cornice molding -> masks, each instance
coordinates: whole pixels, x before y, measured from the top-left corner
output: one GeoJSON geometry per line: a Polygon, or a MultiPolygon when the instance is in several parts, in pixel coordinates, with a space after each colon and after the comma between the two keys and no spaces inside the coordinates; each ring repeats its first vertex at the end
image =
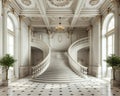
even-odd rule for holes
{"type": "Polygon", "coordinates": [[[10,8],[14,9],[15,12],[18,16],[20,14],[21,10],[21,9],[15,0],[12,0],[9,6],[10,6],[10,8]]]}
{"type": "Polygon", "coordinates": [[[73,18],[71,23],[71,27],[74,26],[75,23],[77,22],[78,16],[80,13],[86,1],[87,0],[79,0],[79,1],[76,8],[73,18]]]}
{"type": "Polygon", "coordinates": [[[106,0],[103,4],[100,9],[100,11],[103,16],[104,17],[111,12],[114,12],[115,8],[114,4],[112,4],[114,3],[110,1],[112,0],[106,0]]]}

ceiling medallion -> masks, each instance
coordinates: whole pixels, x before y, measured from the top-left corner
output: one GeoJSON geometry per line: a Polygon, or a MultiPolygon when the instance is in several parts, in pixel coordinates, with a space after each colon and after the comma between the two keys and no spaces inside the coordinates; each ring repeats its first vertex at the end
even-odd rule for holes
{"type": "Polygon", "coordinates": [[[51,4],[57,7],[63,7],[70,4],[72,0],[48,0],[51,4]]]}
{"type": "Polygon", "coordinates": [[[32,2],[30,1],[32,0],[21,0],[23,4],[27,5],[25,6],[30,6],[32,2]]]}
{"type": "Polygon", "coordinates": [[[90,0],[89,3],[89,4],[93,6],[99,3],[100,0],[90,0]]]}

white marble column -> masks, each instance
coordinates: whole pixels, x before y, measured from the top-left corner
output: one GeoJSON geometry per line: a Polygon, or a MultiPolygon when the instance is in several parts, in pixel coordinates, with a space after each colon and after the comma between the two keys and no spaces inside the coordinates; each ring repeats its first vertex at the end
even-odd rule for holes
{"type": "Polygon", "coordinates": [[[0,0],[0,47],[1,45],[0,52],[0,58],[3,54],[3,25],[2,27],[3,24],[2,19],[3,21],[3,16],[2,9],[3,11],[2,4],[2,0],[0,0]]]}
{"type": "Polygon", "coordinates": [[[29,54],[28,52],[29,56],[29,75],[33,74],[32,73],[31,60],[31,42],[32,30],[31,26],[28,26],[28,37],[29,35],[28,40],[29,38],[28,42],[29,50],[28,48],[29,52],[29,54]]]}
{"type": "MultiPolygon", "coordinates": [[[[2,52],[1,56],[5,55],[7,52],[7,16],[8,4],[7,3],[3,1],[1,4],[2,4],[2,8],[1,13],[2,11],[2,18],[1,16],[2,20],[0,20],[0,22],[3,22],[0,24],[2,28],[0,29],[2,33],[1,34],[2,37],[0,41],[1,41],[1,45],[2,47],[1,52],[2,52]]],[[[2,82],[4,85],[6,78],[6,72],[4,68],[2,68],[2,82]]]]}
{"type": "MultiPolygon", "coordinates": [[[[120,56],[120,4],[119,0],[114,0],[114,2],[112,2],[114,5],[115,21],[115,54],[119,56],[120,56]]],[[[116,74],[115,72],[116,78],[116,84],[120,84],[120,70],[116,70],[116,74]]]]}
{"type": "MultiPolygon", "coordinates": [[[[15,59],[17,60],[15,64],[14,71],[15,69],[15,76],[17,80],[19,77],[19,68],[20,62],[19,64],[20,60],[19,56],[20,46],[19,48],[20,44],[19,41],[20,43],[20,39],[19,35],[20,37],[19,33],[20,35],[19,29],[19,20],[18,19],[20,18],[16,18],[17,21],[16,21],[18,24],[15,25],[15,59]]],[[[18,17],[18,16],[19,15],[15,16],[18,17]]],[[[14,15],[15,15],[15,14],[14,13],[14,15]]]]}
{"type": "Polygon", "coordinates": [[[113,0],[113,2],[112,2],[114,6],[115,20],[115,54],[119,56],[120,56],[120,4],[117,0],[113,0]]]}
{"type": "MultiPolygon", "coordinates": [[[[3,29],[2,26],[3,28],[2,24],[3,22],[2,21],[3,17],[1,16],[3,16],[2,11],[2,0],[0,0],[0,47],[1,45],[0,52],[0,59],[3,55],[3,29]]],[[[2,76],[2,67],[0,65],[0,76],[2,76]]],[[[2,82],[2,78],[0,78],[0,86],[2,82]]]]}
{"type": "Polygon", "coordinates": [[[89,42],[89,63],[88,70],[88,74],[92,74],[92,70],[91,65],[92,67],[92,43],[93,45],[92,37],[93,33],[92,32],[92,25],[88,28],[88,32],[89,42]]]}
{"type": "Polygon", "coordinates": [[[91,42],[90,49],[90,59],[91,59],[89,67],[90,74],[97,77],[101,77],[101,15],[97,15],[99,16],[96,16],[96,19],[95,17],[92,23],[92,27],[93,26],[91,30],[90,37],[91,41],[89,42],[91,42]]]}
{"type": "Polygon", "coordinates": [[[7,30],[8,32],[7,27],[7,6],[4,6],[3,11],[3,21],[2,19],[3,25],[3,54],[6,54],[7,52],[7,30]]]}
{"type": "Polygon", "coordinates": [[[20,24],[19,24],[19,29],[20,31],[19,32],[21,33],[19,34],[20,37],[19,39],[20,41],[19,42],[20,45],[19,46],[20,46],[20,50],[19,50],[20,66],[19,66],[19,78],[22,78],[26,76],[29,74],[29,64],[28,64],[29,62],[28,62],[29,60],[28,59],[29,59],[29,52],[28,52],[29,50],[28,50],[29,45],[28,44],[29,42],[28,42],[28,37],[25,37],[26,36],[25,34],[28,34],[26,32],[28,32],[28,26],[27,25],[26,26],[24,21],[24,16],[20,16],[19,21],[20,24]],[[25,50],[25,46],[27,47],[25,50]],[[23,52],[27,52],[27,56],[26,53],[23,52]],[[26,43],[28,46],[26,46],[26,43]],[[27,40],[25,41],[25,39],[27,40]],[[27,38],[27,39],[26,39],[27,38]]]}
{"type": "MultiPolygon", "coordinates": [[[[4,56],[7,52],[7,25],[6,27],[7,23],[7,5],[5,6],[3,6],[3,16],[2,20],[3,24],[2,23],[3,27],[2,26],[3,30],[3,49],[2,52],[3,50],[3,54],[4,56]]],[[[3,84],[6,79],[6,72],[3,68],[2,77],[2,83],[3,81],[3,84]]]]}

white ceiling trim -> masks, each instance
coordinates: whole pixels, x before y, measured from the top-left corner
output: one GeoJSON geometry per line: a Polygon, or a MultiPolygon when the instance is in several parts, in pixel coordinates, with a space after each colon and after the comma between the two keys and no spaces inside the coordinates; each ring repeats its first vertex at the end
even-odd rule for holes
{"type": "Polygon", "coordinates": [[[79,0],[79,2],[78,2],[76,10],[71,23],[71,27],[73,27],[77,21],[78,17],[78,16],[80,13],[82,9],[83,8],[86,1],[87,0],[79,0]]]}
{"type": "MultiPolygon", "coordinates": [[[[46,10],[45,9],[43,0],[35,0],[41,14],[42,14],[42,18],[47,27],[49,27],[49,21],[47,16],[46,15],[46,10]]],[[[40,14],[40,16],[41,16],[41,15],[40,14]]]]}

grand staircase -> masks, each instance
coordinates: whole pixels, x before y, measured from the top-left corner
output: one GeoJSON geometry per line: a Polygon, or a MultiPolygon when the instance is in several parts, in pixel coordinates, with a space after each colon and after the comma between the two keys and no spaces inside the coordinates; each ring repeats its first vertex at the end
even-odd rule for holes
{"type": "Polygon", "coordinates": [[[36,81],[42,83],[68,83],[79,82],[79,81],[81,77],[75,74],[70,68],[68,64],[69,64],[67,54],[66,52],[52,52],[51,57],[51,62],[48,68],[43,74],[32,80],[32,81],[36,81]]]}
{"type": "Polygon", "coordinates": [[[72,83],[79,82],[83,77],[83,79],[87,77],[87,72],[88,68],[78,62],[77,61],[77,51],[89,46],[89,39],[90,38],[86,37],[75,42],[69,47],[68,52],[51,52],[50,46],[46,44],[46,43],[41,40],[37,40],[33,39],[31,43],[31,46],[35,47],[42,50],[44,54],[44,58],[42,62],[40,62],[36,65],[32,67],[32,81],[43,83],[72,83]]]}

